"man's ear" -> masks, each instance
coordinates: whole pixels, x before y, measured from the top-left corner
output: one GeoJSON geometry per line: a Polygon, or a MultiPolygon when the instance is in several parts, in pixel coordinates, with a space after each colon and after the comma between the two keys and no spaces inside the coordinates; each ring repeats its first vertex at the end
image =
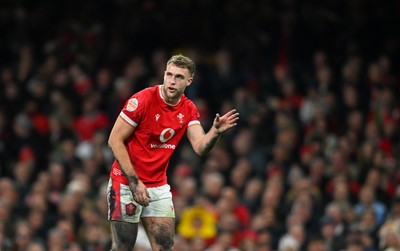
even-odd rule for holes
{"type": "Polygon", "coordinates": [[[188,81],[187,86],[188,86],[192,83],[193,79],[194,78],[189,78],[188,81]]]}

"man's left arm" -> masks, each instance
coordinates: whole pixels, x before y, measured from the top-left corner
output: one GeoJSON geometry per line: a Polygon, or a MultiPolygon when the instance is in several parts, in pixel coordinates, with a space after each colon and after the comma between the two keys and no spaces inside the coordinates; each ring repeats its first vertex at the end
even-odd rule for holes
{"type": "Polygon", "coordinates": [[[207,133],[205,133],[203,127],[199,124],[195,124],[188,127],[187,132],[187,136],[194,150],[197,154],[201,156],[206,154],[213,148],[221,134],[231,128],[236,126],[239,118],[239,113],[237,113],[236,109],[234,109],[221,116],[217,113],[215,119],[214,117],[213,125],[207,133]]]}

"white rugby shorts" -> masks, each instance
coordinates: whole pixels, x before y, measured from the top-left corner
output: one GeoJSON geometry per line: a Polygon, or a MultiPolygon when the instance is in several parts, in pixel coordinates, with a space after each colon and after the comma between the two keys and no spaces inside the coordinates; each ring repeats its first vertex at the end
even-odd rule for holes
{"type": "Polygon", "coordinates": [[[170,191],[170,187],[168,184],[158,187],[147,188],[150,196],[149,202],[149,206],[145,207],[138,204],[134,199],[128,185],[122,184],[110,178],[108,184],[108,220],[121,221],[133,223],[138,223],[142,217],[166,217],[175,218],[174,205],[173,207],[172,195],[170,191]]]}

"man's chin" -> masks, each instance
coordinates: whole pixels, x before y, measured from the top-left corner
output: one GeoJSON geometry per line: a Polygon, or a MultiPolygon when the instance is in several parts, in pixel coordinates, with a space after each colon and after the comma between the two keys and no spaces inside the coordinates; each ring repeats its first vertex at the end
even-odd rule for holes
{"type": "Polygon", "coordinates": [[[179,93],[176,91],[168,91],[167,93],[167,97],[170,99],[176,99],[180,97],[179,93]]]}

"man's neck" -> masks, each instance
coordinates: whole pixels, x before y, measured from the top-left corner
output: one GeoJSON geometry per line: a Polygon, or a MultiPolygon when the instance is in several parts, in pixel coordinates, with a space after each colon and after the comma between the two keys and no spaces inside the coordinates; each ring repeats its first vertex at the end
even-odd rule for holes
{"type": "Polygon", "coordinates": [[[163,93],[162,84],[161,86],[160,84],[159,89],[160,96],[162,99],[167,105],[174,106],[178,104],[180,102],[181,98],[177,99],[173,99],[166,97],[165,96],[164,91],[163,93]]]}

